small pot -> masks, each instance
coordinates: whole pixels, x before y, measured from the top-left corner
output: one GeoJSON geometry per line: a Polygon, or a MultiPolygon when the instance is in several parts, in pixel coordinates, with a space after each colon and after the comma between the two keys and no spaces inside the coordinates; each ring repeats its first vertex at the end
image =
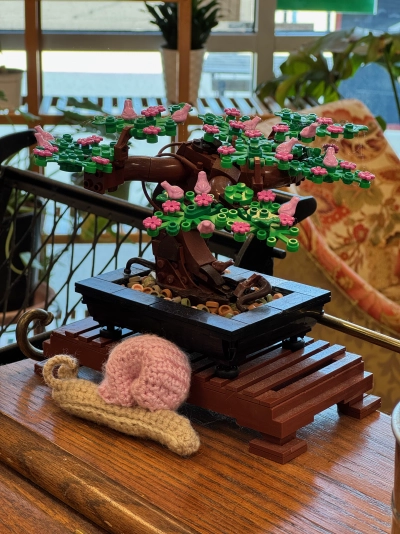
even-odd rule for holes
{"type": "Polygon", "coordinates": [[[0,109],[16,110],[22,103],[21,90],[23,71],[18,69],[5,69],[4,71],[0,69],[0,92],[4,92],[4,96],[0,100],[0,109]]]}
{"type": "MultiPolygon", "coordinates": [[[[179,103],[179,87],[178,78],[179,54],[177,50],[174,50],[163,47],[160,48],[164,75],[164,80],[167,99],[170,103],[179,103]]],[[[205,50],[204,48],[196,50],[190,50],[190,65],[189,88],[189,103],[195,104],[197,100],[205,50]]]]}

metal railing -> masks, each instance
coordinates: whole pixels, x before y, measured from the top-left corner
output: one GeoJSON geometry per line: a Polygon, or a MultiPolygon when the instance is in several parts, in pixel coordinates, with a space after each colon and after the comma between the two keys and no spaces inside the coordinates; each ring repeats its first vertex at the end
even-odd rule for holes
{"type": "MultiPolygon", "coordinates": [[[[107,195],[103,196],[73,185],[65,184],[31,171],[22,170],[11,166],[1,166],[0,171],[0,344],[4,345],[14,341],[16,323],[22,312],[31,307],[39,307],[52,311],[56,320],[47,328],[51,329],[83,317],[87,308],[81,304],[81,296],[74,291],[74,282],[122,267],[130,257],[151,257],[151,246],[147,234],[141,231],[143,219],[152,214],[152,210],[107,195]]],[[[33,132],[29,130],[0,138],[0,162],[16,151],[35,143],[33,132]]],[[[217,232],[210,247],[215,252],[232,258],[237,252],[238,246],[231,236],[222,232],[217,232]]]]}

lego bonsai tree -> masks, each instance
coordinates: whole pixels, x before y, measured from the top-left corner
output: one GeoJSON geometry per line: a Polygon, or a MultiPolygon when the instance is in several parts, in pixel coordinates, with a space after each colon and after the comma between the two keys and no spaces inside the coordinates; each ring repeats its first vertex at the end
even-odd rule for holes
{"type": "Polygon", "coordinates": [[[279,241],[285,245],[288,252],[295,252],[300,247],[297,238],[299,231],[295,225],[298,196],[283,204],[275,202],[275,192],[270,188],[299,183],[305,179],[318,183],[340,181],[347,185],[354,184],[362,188],[369,188],[374,177],[369,171],[357,170],[355,164],[340,159],[335,141],[341,137],[348,139],[367,129],[366,125],[334,124],[331,118],[319,118],[313,114],[303,115],[284,109],[279,113],[281,121],[267,138],[256,128],[260,118],[244,116],[237,109],[226,109],[224,118],[209,113],[203,116],[203,138],[180,144],[176,154],[159,153],[154,159],[128,155],[128,141],[131,137],[153,143],[161,136],[176,134],[176,122],[184,121],[191,106],[185,105],[170,107],[170,115],[161,115],[165,108],[158,106],[147,108],[138,116],[128,101],[120,118],[108,117],[95,118],[93,124],[119,136],[116,142],[103,145],[101,136],[96,135],[75,141],[68,134],[59,139],[45,139],[46,133],[38,132],[39,147],[34,151],[37,164],[44,166],[51,161],[58,162],[61,169],[70,171],[85,170],[85,187],[101,193],[116,187],[127,180],[153,181],[160,183],[151,202],[155,213],[144,220],[144,227],[152,239],[155,259],[154,268],[158,285],[184,297],[190,297],[195,305],[214,300],[221,305],[235,301],[240,311],[244,311],[248,303],[269,293],[271,288],[267,280],[260,276],[243,286],[233,287],[226,283],[222,273],[233,261],[218,262],[208,248],[207,241],[216,229],[231,232],[236,241],[243,242],[251,235],[270,249],[279,241]],[[311,146],[316,137],[326,138],[327,142],[322,149],[311,146]]]}

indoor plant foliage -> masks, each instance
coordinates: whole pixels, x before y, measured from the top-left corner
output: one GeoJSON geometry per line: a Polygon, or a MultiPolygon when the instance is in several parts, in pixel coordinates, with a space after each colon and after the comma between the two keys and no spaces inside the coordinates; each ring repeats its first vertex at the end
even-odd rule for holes
{"type": "MultiPolygon", "coordinates": [[[[202,0],[192,0],[192,25],[191,50],[197,50],[203,48],[210,35],[212,29],[218,25],[218,20],[220,7],[218,0],[212,0],[206,3],[202,0]]],[[[167,2],[154,6],[146,3],[146,7],[154,19],[150,22],[158,26],[166,42],[165,48],[176,50],[177,46],[178,8],[178,4],[174,2],[167,2]]]]}
{"type": "MultiPolygon", "coordinates": [[[[159,28],[165,40],[165,44],[161,48],[165,84],[167,97],[170,102],[176,103],[178,99],[178,92],[176,71],[179,58],[177,50],[178,46],[178,4],[174,2],[166,2],[153,6],[146,2],[146,7],[153,18],[151,22],[159,28]]],[[[192,0],[190,78],[189,100],[192,104],[196,100],[199,86],[206,43],[213,28],[217,26],[220,12],[220,6],[218,0],[192,0]]]]}
{"type": "Polygon", "coordinates": [[[359,68],[371,63],[377,63],[386,69],[390,78],[397,109],[400,117],[400,103],[396,88],[395,81],[400,75],[400,34],[381,33],[371,32],[364,29],[357,28],[350,30],[343,30],[330,33],[310,43],[304,45],[290,54],[286,60],[280,67],[282,75],[261,84],[257,89],[257,93],[260,98],[272,97],[282,106],[290,105],[298,109],[304,108],[310,105],[316,105],[330,102],[341,99],[340,88],[340,83],[354,75],[359,68]],[[332,61],[327,60],[325,53],[332,53],[332,61]]]}
{"type": "Polygon", "coordinates": [[[0,64],[0,109],[5,109],[16,110],[21,104],[21,84],[23,71],[16,69],[9,69],[0,64]]]}

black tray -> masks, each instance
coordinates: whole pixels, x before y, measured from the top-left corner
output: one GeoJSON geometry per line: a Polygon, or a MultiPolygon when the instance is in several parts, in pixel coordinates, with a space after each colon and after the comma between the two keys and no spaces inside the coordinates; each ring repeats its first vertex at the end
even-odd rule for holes
{"type": "MultiPolygon", "coordinates": [[[[274,291],[282,293],[283,297],[229,319],[185,306],[128,288],[124,284],[128,281],[122,269],[114,271],[91,278],[76,283],[76,291],[81,294],[90,314],[99,324],[109,328],[116,327],[129,328],[136,332],[157,334],[172,341],[184,349],[201,353],[223,364],[238,364],[249,355],[280,341],[305,335],[315,324],[315,320],[305,316],[304,311],[322,311],[324,304],[330,301],[330,291],[265,275],[274,291]]],[[[229,267],[230,273],[223,278],[240,282],[255,273],[241,268],[229,267]]],[[[150,270],[135,264],[131,267],[131,275],[146,275],[150,270]]]]}

